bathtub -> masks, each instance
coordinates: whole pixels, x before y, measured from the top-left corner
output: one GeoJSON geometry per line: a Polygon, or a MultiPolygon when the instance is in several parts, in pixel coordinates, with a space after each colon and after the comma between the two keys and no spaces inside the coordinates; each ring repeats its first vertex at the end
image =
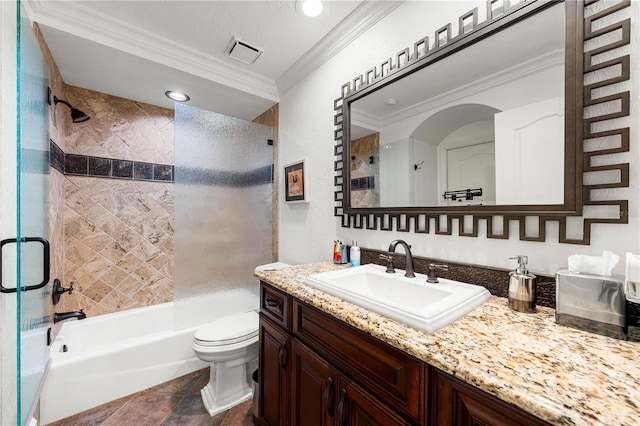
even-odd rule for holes
{"type": "MultiPolygon", "coordinates": [[[[174,302],[104,315],[79,321],[74,320],[66,322],[51,346],[51,365],[42,390],[40,402],[40,422],[44,425],[201,369],[209,365],[196,357],[191,347],[193,336],[200,324],[174,330],[174,302]]],[[[257,299],[250,298],[235,308],[244,311],[257,309],[257,299]]],[[[229,313],[218,311],[218,317],[229,313]]]]}

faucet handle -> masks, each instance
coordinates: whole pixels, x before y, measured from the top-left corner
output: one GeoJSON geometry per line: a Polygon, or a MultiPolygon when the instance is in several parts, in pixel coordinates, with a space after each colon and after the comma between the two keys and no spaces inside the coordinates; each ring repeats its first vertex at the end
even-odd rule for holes
{"type": "Polygon", "coordinates": [[[429,266],[430,271],[431,269],[435,270],[437,269],[448,270],[448,265],[444,264],[438,264],[430,263],[429,266]]]}
{"type": "Polygon", "coordinates": [[[384,260],[387,262],[387,268],[385,272],[388,273],[395,273],[394,264],[393,265],[394,260],[393,256],[389,254],[387,255],[383,254],[379,254],[379,259],[384,260]]]}
{"type": "Polygon", "coordinates": [[[73,290],[74,282],[70,282],[70,286],[68,288],[64,288],[61,283],[59,279],[55,278],[53,283],[52,292],[52,302],[55,306],[59,301],[61,296],[65,293],[72,294],[73,290]]]}
{"type": "Polygon", "coordinates": [[[444,264],[440,264],[430,263],[428,268],[427,281],[429,283],[439,283],[437,272],[438,269],[444,270],[448,270],[448,265],[444,264]]]}

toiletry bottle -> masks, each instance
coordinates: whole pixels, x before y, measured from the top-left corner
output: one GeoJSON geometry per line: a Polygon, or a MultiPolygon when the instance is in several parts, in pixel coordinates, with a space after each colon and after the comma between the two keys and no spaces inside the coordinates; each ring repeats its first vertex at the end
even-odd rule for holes
{"type": "Polygon", "coordinates": [[[343,262],[341,262],[342,256],[342,250],[340,242],[336,240],[335,242],[334,240],[333,257],[333,263],[339,264],[343,262]]]}
{"type": "Polygon", "coordinates": [[[518,259],[518,266],[515,271],[509,273],[508,305],[511,309],[519,312],[532,313],[536,311],[536,276],[529,273],[527,269],[528,257],[523,255],[519,255],[510,259],[518,259]]]}
{"type": "Polygon", "coordinates": [[[350,252],[350,265],[351,267],[360,266],[360,249],[357,245],[357,241],[354,240],[351,247],[350,252]]]}

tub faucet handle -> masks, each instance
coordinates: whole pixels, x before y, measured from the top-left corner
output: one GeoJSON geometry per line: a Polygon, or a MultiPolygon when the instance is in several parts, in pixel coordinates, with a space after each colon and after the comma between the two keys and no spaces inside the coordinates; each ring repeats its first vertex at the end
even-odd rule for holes
{"type": "Polygon", "coordinates": [[[73,290],[74,282],[70,282],[69,288],[64,288],[61,283],[59,279],[55,278],[53,283],[52,294],[52,302],[55,306],[59,301],[61,296],[65,293],[72,294],[73,290]]]}

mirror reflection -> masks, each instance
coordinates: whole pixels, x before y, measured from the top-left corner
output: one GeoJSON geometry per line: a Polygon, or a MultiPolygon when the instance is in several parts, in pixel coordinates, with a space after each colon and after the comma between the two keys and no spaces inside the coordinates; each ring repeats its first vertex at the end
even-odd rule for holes
{"type": "Polygon", "coordinates": [[[565,13],[563,4],[557,4],[445,58],[350,103],[350,125],[349,162],[345,176],[351,183],[351,208],[468,205],[523,205],[564,203],[564,79],[565,13]]]}

